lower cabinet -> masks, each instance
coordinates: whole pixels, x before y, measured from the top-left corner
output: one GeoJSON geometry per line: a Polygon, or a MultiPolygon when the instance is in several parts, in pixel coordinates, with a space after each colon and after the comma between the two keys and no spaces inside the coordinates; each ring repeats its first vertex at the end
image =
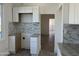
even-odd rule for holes
{"type": "Polygon", "coordinates": [[[14,34],[16,35],[10,35],[9,38],[9,49],[10,53],[14,53],[14,54],[18,52],[21,48],[21,34],[19,33],[14,34]]]}
{"type": "Polygon", "coordinates": [[[41,42],[39,37],[31,37],[30,42],[30,51],[31,55],[38,55],[41,49],[41,42]]]}
{"type": "Polygon", "coordinates": [[[9,49],[10,53],[15,53],[15,36],[9,36],[9,49]]]}

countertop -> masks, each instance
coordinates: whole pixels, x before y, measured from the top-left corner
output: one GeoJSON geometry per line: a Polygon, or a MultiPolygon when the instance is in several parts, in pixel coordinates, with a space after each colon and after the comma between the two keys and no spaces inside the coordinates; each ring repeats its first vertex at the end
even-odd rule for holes
{"type": "Polygon", "coordinates": [[[61,52],[62,56],[79,56],[79,44],[74,44],[64,43],[60,44],[62,43],[59,43],[59,48],[61,52]]]}
{"type": "Polygon", "coordinates": [[[12,33],[7,36],[15,36],[20,34],[22,33],[17,32],[19,33],[12,33]]]}
{"type": "Polygon", "coordinates": [[[39,37],[40,34],[32,34],[31,37],[39,37]]]}
{"type": "Polygon", "coordinates": [[[16,34],[10,34],[7,36],[16,36],[16,34]]]}

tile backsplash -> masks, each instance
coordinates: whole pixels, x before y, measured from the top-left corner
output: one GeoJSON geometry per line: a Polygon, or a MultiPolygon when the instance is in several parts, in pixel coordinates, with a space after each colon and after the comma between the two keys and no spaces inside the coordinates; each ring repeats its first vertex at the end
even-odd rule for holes
{"type": "Polygon", "coordinates": [[[64,27],[64,32],[63,33],[64,37],[63,35],[64,43],[70,43],[79,44],[79,25],[71,25],[65,24],[64,27]]]}
{"type": "Polygon", "coordinates": [[[30,34],[30,35],[35,33],[38,34],[40,33],[40,27],[38,22],[35,22],[31,23],[13,23],[13,26],[11,22],[9,25],[9,33],[16,32],[14,33],[25,33],[30,34]],[[10,28],[11,28],[11,29],[10,30],[10,28]],[[15,28],[15,31],[14,30],[15,28]]]}
{"type": "Polygon", "coordinates": [[[14,25],[14,23],[9,23],[8,28],[9,32],[8,30],[9,34],[12,34],[16,33],[16,29],[14,25]]]}

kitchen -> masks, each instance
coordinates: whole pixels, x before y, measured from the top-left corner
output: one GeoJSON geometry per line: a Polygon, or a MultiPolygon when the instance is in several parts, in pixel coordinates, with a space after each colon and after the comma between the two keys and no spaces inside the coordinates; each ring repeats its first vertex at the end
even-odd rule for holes
{"type": "Polygon", "coordinates": [[[24,49],[26,49],[28,52],[30,50],[29,54],[34,55],[38,55],[41,49],[41,41],[40,36],[41,38],[40,33],[40,23],[39,18],[40,20],[39,16],[40,18],[39,13],[39,7],[37,6],[33,7],[14,7],[13,10],[13,18],[12,22],[9,23],[9,28],[8,26],[9,30],[9,40],[10,38],[9,43],[10,47],[9,45],[10,51],[10,52],[16,54],[19,50],[24,49]]]}
{"type": "Polygon", "coordinates": [[[79,3],[65,3],[64,5],[63,3],[62,10],[61,8],[62,12],[63,26],[63,32],[62,30],[63,36],[63,42],[62,43],[58,43],[57,54],[59,56],[79,56],[79,3]]]}

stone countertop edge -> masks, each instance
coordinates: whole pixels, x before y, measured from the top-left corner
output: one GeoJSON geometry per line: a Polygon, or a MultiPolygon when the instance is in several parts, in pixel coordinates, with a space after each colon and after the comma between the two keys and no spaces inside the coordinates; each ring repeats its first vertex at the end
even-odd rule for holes
{"type": "Polygon", "coordinates": [[[39,37],[40,34],[32,34],[31,37],[39,37]]]}

